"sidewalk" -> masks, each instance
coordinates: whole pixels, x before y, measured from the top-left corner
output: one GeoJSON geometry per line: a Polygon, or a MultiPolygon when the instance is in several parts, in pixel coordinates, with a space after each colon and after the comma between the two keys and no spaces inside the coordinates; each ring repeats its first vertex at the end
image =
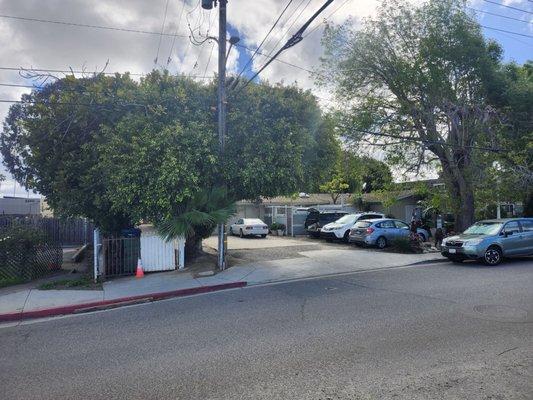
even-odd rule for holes
{"type": "Polygon", "coordinates": [[[299,253],[302,257],[243,264],[232,267],[213,276],[197,277],[186,271],[180,272],[176,271],[148,274],[143,278],[127,277],[105,282],[102,290],[41,290],[24,286],[19,289],[15,287],[0,289],[0,321],[13,321],[21,319],[66,314],[77,312],[81,309],[89,309],[133,302],[146,301],[245,286],[362,271],[384,269],[420,263],[445,260],[438,254],[396,254],[362,250],[358,251],[336,249],[306,251],[299,253]]]}

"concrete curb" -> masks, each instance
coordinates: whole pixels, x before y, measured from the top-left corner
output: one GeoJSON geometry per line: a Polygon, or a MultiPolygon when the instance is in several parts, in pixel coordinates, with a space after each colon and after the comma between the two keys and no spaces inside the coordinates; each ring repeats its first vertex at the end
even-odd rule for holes
{"type": "Polygon", "coordinates": [[[39,318],[81,313],[107,309],[120,307],[130,305],[156,301],[171,298],[206,293],[235,288],[241,288],[247,286],[247,282],[241,281],[200,287],[183,289],[125,297],[115,299],[57,307],[53,308],[13,313],[0,314],[0,322],[8,322],[39,318]]]}

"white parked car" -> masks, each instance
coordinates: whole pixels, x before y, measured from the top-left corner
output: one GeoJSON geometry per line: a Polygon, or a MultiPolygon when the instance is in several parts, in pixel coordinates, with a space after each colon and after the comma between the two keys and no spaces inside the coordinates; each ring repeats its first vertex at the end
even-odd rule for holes
{"type": "Polygon", "coordinates": [[[341,239],[346,242],[349,242],[349,237],[350,231],[358,221],[365,220],[375,219],[380,218],[385,218],[385,215],[381,213],[369,212],[364,212],[362,213],[348,214],[333,222],[325,225],[321,229],[321,237],[329,240],[336,239],[341,239]]]}
{"type": "Polygon", "coordinates": [[[264,238],[266,237],[269,231],[268,227],[263,221],[259,219],[241,218],[235,223],[230,226],[229,234],[234,235],[239,235],[240,237],[249,236],[260,236],[264,238]]]}

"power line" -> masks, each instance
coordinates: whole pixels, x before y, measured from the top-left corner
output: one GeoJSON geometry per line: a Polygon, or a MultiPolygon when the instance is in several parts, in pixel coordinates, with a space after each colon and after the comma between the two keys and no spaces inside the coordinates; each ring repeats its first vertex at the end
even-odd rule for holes
{"type": "Polygon", "coordinates": [[[533,21],[527,21],[517,18],[504,15],[483,10],[476,9],[471,7],[465,7],[475,12],[482,13],[507,19],[516,21],[528,24],[533,24],[533,21]]]}
{"type": "Polygon", "coordinates": [[[533,14],[533,12],[516,7],[507,5],[490,0],[482,0],[488,3],[511,9],[522,12],[530,14],[533,14]]]}
{"type": "Polygon", "coordinates": [[[80,70],[74,70],[70,69],[66,70],[56,69],[34,68],[9,67],[8,67],[0,67],[0,70],[4,70],[24,72],[41,72],[56,73],[79,74],[99,74],[108,75],[123,74],[127,73],[133,76],[145,76],[146,73],[119,72],[92,71],[80,70]]]}
{"type": "Polygon", "coordinates": [[[215,45],[215,43],[212,43],[211,48],[206,66],[203,77],[204,80],[206,78],[208,69],[210,64],[213,52],[215,45]]]}
{"type": "MultiPolygon", "coordinates": [[[[327,16],[324,19],[324,20],[328,20],[331,16],[341,9],[343,6],[347,4],[350,0],[345,0],[342,4],[333,11],[327,16]]],[[[305,38],[313,33],[322,25],[322,22],[320,22],[307,33],[304,37],[305,38]]]]}
{"type": "MultiPolygon", "coordinates": [[[[112,75],[120,74],[123,75],[128,74],[134,76],[144,76],[148,73],[141,73],[119,72],[118,71],[112,72],[98,71],[90,72],[92,71],[74,70],[47,69],[41,68],[31,68],[29,69],[13,67],[0,67],[0,70],[12,71],[27,72],[41,72],[54,73],[77,74],[91,74],[96,75],[100,74],[113,76],[112,75]]],[[[191,75],[187,77],[195,78],[204,78],[200,75],[191,75]]],[[[180,75],[175,75],[177,77],[187,78],[184,76],[180,75]]],[[[9,84],[5,84],[4,87],[9,84]]]]}
{"type": "Polygon", "coordinates": [[[174,36],[172,42],[171,47],[167,61],[167,68],[170,63],[175,44],[176,38],[178,36],[176,36],[179,30],[180,25],[184,10],[186,0],[182,0],[182,5],[181,10],[179,16],[178,22],[176,27],[174,36]]]}
{"type": "MultiPolygon", "coordinates": [[[[305,10],[309,5],[311,1],[312,0],[308,0],[306,5],[302,8],[299,13],[294,19],[287,29],[285,30],[283,34],[274,45],[268,54],[268,56],[271,56],[274,51],[277,47],[283,38],[287,37],[286,36],[305,10]]],[[[302,5],[305,0],[302,0],[302,1],[287,20],[283,27],[284,28],[286,24],[295,13],[298,8],[302,5]]]]}
{"type": "Polygon", "coordinates": [[[172,37],[187,37],[187,35],[173,34],[164,33],[152,31],[141,30],[98,25],[77,23],[62,21],[43,19],[24,17],[2,14],[0,14],[0,18],[26,21],[31,22],[47,23],[52,24],[97,29],[116,31],[131,33],[135,33],[152,35],[156,35],[172,37]]]}
{"type": "MultiPolygon", "coordinates": [[[[208,27],[206,31],[206,37],[208,40],[211,26],[215,19],[217,14],[213,12],[213,16],[208,17],[208,27]]],[[[203,47],[202,47],[193,66],[191,73],[197,68],[199,64],[198,64],[203,53],[205,48],[203,47]]],[[[201,26],[203,23],[203,19],[202,17],[202,22],[198,27],[199,33],[200,31],[201,26]]],[[[202,15],[203,16],[204,11],[205,10],[201,9],[202,15]]],[[[201,43],[202,46],[205,41],[201,43]]],[[[211,55],[208,57],[211,58],[211,55]]]]}
{"type": "Polygon", "coordinates": [[[480,24],[481,27],[491,30],[502,32],[515,35],[521,36],[529,38],[533,38],[533,35],[529,35],[511,31],[491,27],[483,25],[480,24]]]}
{"type": "Polygon", "coordinates": [[[289,48],[294,46],[304,39],[302,36],[305,31],[308,27],[334,0],[327,0],[311,17],[304,24],[287,42],[282,48],[259,69],[240,89],[238,89],[237,93],[241,91],[246,87],[274,60],[284,51],[289,48]]]}
{"type": "Polygon", "coordinates": [[[169,3],[170,0],[166,0],[165,10],[164,11],[164,16],[161,31],[159,38],[158,46],[156,56],[154,60],[154,65],[157,65],[159,55],[163,34],[167,16],[168,11],[168,7],[169,3]]]}
{"type": "Polygon", "coordinates": [[[503,35],[515,41],[531,47],[533,47],[533,43],[529,42],[527,42],[524,40],[522,40],[512,35],[506,34],[508,33],[501,32],[503,35]]]}
{"type": "Polygon", "coordinates": [[[252,62],[260,48],[261,48],[269,36],[275,28],[279,22],[282,17],[285,13],[290,5],[292,4],[293,0],[289,0],[289,1],[270,29],[265,36],[248,61],[244,66],[239,73],[236,78],[237,79],[241,76],[246,69],[252,62]]]}
{"type": "Polygon", "coordinates": [[[38,88],[38,87],[31,85],[16,84],[0,83],[0,86],[9,87],[13,87],[30,88],[38,88]]]}

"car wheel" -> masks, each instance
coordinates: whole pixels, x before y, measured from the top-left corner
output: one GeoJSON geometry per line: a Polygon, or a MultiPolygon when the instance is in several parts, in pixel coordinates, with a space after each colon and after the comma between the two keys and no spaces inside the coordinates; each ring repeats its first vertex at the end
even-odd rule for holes
{"type": "Polygon", "coordinates": [[[381,236],[376,240],[376,244],[379,249],[384,249],[387,245],[387,241],[385,237],[381,236]]]}
{"type": "Polygon", "coordinates": [[[266,234],[262,234],[261,237],[262,238],[266,238],[267,235],[266,234]]]}
{"type": "Polygon", "coordinates": [[[230,226],[229,233],[230,235],[234,235],[232,228],[230,226]]]}
{"type": "Polygon", "coordinates": [[[244,238],[244,235],[242,229],[240,229],[240,233],[239,236],[240,238],[244,238]]]}
{"type": "Polygon", "coordinates": [[[348,243],[349,243],[349,235],[350,231],[348,230],[347,230],[344,235],[343,238],[343,242],[348,243]]]}
{"type": "Polygon", "coordinates": [[[490,246],[485,252],[484,257],[483,255],[483,260],[486,265],[494,266],[499,264],[502,260],[502,252],[500,248],[496,246],[490,246]]]}

